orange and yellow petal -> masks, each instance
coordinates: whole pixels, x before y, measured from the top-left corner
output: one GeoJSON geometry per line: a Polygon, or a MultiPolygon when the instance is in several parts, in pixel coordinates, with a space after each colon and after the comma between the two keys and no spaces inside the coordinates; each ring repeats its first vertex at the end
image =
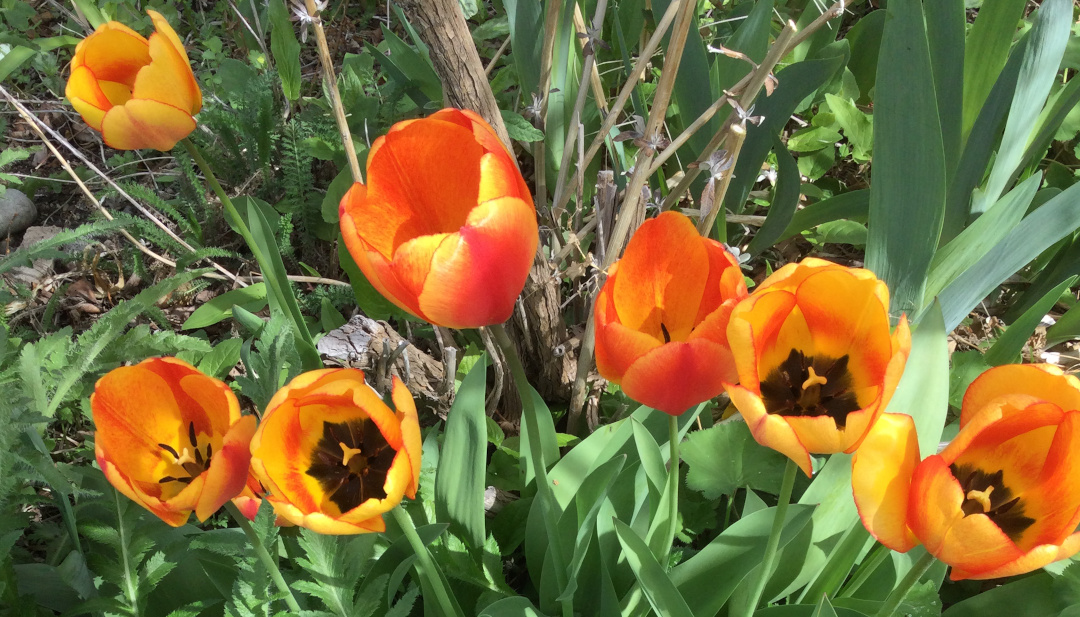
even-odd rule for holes
{"type": "Polygon", "coordinates": [[[186,137],[195,129],[195,120],[188,112],[173,106],[155,100],[133,99],[123,105],[112,107],[105,115],[102,122],[102,135],[106,144],[115,149],[126,150],[152,148],[163,152],[171,150],[177,142],[186,137]]]}
{"type": "Polygon", "coordinates": [[[1065,374],[1060,368],[1046,364],[1019,365],[1013,364],[991,368],[974,380],[965,393],[962,405],[961,418],[962,429],[974,416],[993,404],[1000,397],[1024,394],[1036,399],[1053,403],[1066,410],[1080,409],[1080,380],[1073,376],[1065,374]]]}
{"type": "Polygon", "coordinates": [[[65,95],[71,102],[73,106],[87,124],[96,130],[100,131],[102,119],[107,111],[112,107],[112,103],[99,86],[97,78],[89,67],[81,66],[72,70],[65,89],[65,95]]]}
{"type": "Polygon", "coordinates": [[[149,38],[149,48],[152,61],[140,70],[134,84],[131,96],[136,99],[152,100],[170,105],[191,114],[197,113],[201,104],[201,94],[186,58],[180,55],[168,38],[156,32],[149,38]]]}
{"type": "Polygon", "coordinates": [[[630,398],[656,409],[672,415],[680,415],[690,408],[722,393],[724,389],[724,378],[734,374],[730,351],[717,344],[705,339],[696,339],[688,342],[675,342],[662,345],[646,353],[631,365],[621,380],[621,387],[630,398]]]}
{"type": "Polygon", "coordinates": [[[251,457],[250,442],[257,428],[257,419],[251,415],[240,418],[225,434],[220,449],[215,452],[209,467],[204,474],[206,480],[195,510],[196,517],[202,522],[227,502],[241,493],[247,484],[251,457]]]}
{"type": "Polygon", "coordinates": [[[700,323],[725,302],[741,300],[747,296],[747,287],[738,261],[720,242],[707,238],[701,238],[709,259],[708,277],[700,303],[695,321],[700,323]]]}
{"type": "Polygon", "coordinates": [[[669,211],[643,223],[631,239],[619,264],[619,275],[613,282],[612,294],[620,322],[630,328],[650,334],[660,340],[664,340],[663,329],[667,330],[669,340],[684,341],[693,329],[709,275],[709,255],[692,222],[682,214],[669,211]]]}
{"type": "Polygon", "coordinates": [[[772,346],[787,317],[795,306],[795,294],[780,290],[773,292],[757,292],[738,303],[732,311],[727,330],[728,343],[733,353],[739,377],[739,383],[753,391],[760,392],[760,380],[768,375],[759,375],[759,355],[772,346]]]}
{"type": "Polygon", "coordinates": [[[402,436],[403,448],[408,454],[411,467],[411,481],[406,489],[405,494],[411,499],[415,498],[418,488],[421,465],[422,439],[417,411],[413,397],[404,384],[398,377],[394,375],[391,395],[400,424],[400,431],[402,436]]]}
{"type": "Polygon", "coordinates": [[[106,27],[102,27],[81,42],[77,47],[76,56],[72,63],[73,69],[83,66],[89,67],[98,79],[123,84],[129,88],[133,87],[139,70],[150,63],[149,42],[129,28],[115,22],[110,22],[106,27]]]}
{"type": "Polygon", "coordinates": [[[731,400],[745,420],[756,442],[779,452],[794,461],[809,478],[812,474],[812,462],[809,452],[790,425],[781,417],[767,412],[760,396],[742,385],[734,385],[726,384],[726,390],[731,400]]]}
{"type": "Polygon", "coordinates": [[[661,342],[649,335],[616,323],[597,324],[595,339],[595,350],[597,370],[606,379],[618,384],[622,383],[625,374],[634,363],[651,351],[662,346],[661,342]]]}
{"type": "Polygon", "coordinates": [[[489,201],[474,208],[468,217],[467,224],[438,245],[431,260],[431,268],[418,299],[422,315],[433,324],[460,329],[501,323],[509,319],[515,303],[523,288],[536,252],[538,233],[534,210],[519,198],[507,197],[489,201]]]}
{"type": "Polygon", "coordinates": [[[869,431],[860,448],[854,454],[852,461],[852,484],[855,502],[864,526],[883,545],[900,552],[907,552],[918,543],[907,524],[911,479],[920,460],[917,436],[913,419],[904,414],[883,414],[869,431]]]}
{"type": "Polygon", "coordinates": [[[971,571],[956,567],[952,568],[950,579],[955,580],[975,579],[980,580],[995,579],[1028,573],[1057,561],[1075,556],[1080,550],[1080,533],[1074,533],[1069,536],[1059,545],[1054,544],[1042,545],[1035,547],[1015,560],[989,570],[971,571]]]}

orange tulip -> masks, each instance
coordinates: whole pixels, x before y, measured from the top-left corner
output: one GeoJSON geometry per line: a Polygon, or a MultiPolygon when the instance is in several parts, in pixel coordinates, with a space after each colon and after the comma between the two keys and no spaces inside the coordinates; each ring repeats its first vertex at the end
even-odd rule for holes
{"type": "Polygon", "coordinates": [[[905,317],[890,334],[888,288],[868,270],[849,268],[810,257],[797,264],[786,265],[764,281],[752,295],[734,308],[727,331],[740,383],[726,388],[757,441],[782,453],[797,463],[808,476],[812,473],[811,453],[853,452],[889,402],[901,376],[910,350],[910,334],[905,317]]]}
{"type": "Polygon", "coordinates": [[[644,223],[633,236],[622,258],[609,269],[609,275],[595,302],[595,350],[598,372],[608,380],[621,386],[630,398],[669,414],[676,415],[723,392],[724,382],[736,380],[734,362],[725,331],[733,305],[748,294],[738,261],[718,242],[700,236],[687,216],[673,212],[666,212],[644,223]]]}
{"type": "Polygon", "coordinates": [[[201,110],[202,98],[181,39],[158,12],[148,10],[156,30],[148,40],[119,22],[107,22],[77,45],[65,94],[87,124],[101,133],[104,141],[110,147],[122,150],[151,148],[166,152],[194,130],[196,123],[193,116],[201,110]]]}
{"type": "Polygon", "coordinates": [[[941,452],[920,461],[915,425],[910,415],[884,414],[853,458],[852,476],[854,496],[864,525],[883,544],[902,553],[921,542],[931,554],[952,567],[951,579],[989,579],[1026,573],[1080,552],[1080,454],[1080,381],[1049,365],[1005,365],[988,370],[971,384],[963,400],[959,435],[941,452]]]}
{"type": "Polygon", "coordinates": [[[184,526],[193,510],[201,522],[244,490],[248,475],[250,458],[249,443],[256,429],[256,417],[241,415],[238,400],[227,385],[202,373],[187,363],[174,358],[152,358],[137,365],[118,368],[103,376],[96,384],[91,404],[95,425],[95,450],[97,460],[106,477],[116,489],[172,526],[184,526]]]}
{"type": "Polygon", "coordinates": [[[530,270],[538,242],[538,226],[530,193],[512,158],[488,123],[469,110],[444,109],[425,119],[399,122],[373,143],[368,158],[367,185],[356,183],[340,202],[340,228],[348,250],[372,285],[396,306],[430,323],[453,328],[470,328],[506,322],[530,270]]]}
{"type": "Polygon", "coordinates": [[[269,500],[280,518],[323,534],[350,534],[385,531],[385,525],[381,515],[397,505],[404,496],[415,498],[420,473],[421,437],[416,409],[410,393],[396,376],[393,381],[392,400],[397,410],[395,414],[365,382],[363,372],[353,369],[325,369],[303,373],[275,394],[269,403],[251,447],[253,471],[269,492],[263,497],[269,500]]]}

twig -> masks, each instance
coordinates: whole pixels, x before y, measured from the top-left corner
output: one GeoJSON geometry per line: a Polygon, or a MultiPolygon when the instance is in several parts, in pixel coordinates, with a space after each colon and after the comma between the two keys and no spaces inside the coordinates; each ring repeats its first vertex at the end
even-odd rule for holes
{"type": "MultiPolygon", "coordinates": [[[[589,73],[590,84],[596,104],[602,115],[607,113],[607,102],[597,65],[595,63],[590,71],[582,71],[589,73]]],[[[575,28],[579,36],[579,45],[583,51],[590,41],[588,33],[581,10],[580,4],[574,3],[574,20],[575,28]]],[[[598,32],[602,24],[602,19],[598,25],[594,18],[593,29],[598,32]]],[[[601,13],[598,3],[596,14],[601,13]]]]}
{"type": "Polygon", "coordinates": [[[487,327],[480,327],[479,333],[492,363],[494,378],[492,389],[486,401],[485,409],[486,413],[489,417],[494,415],[495,409],[501,399],[504,386],[504,382],[506,370],[506,365],[504,360],[492,337],[491,333],[487,327]]]}
{"type": "Polygon", "coordinates": [[[306,9],[316,35],[318,52],[320,59],[324,78],[338,128],[352,175],[355,182],[363,182],[363,174],[355,150],[345,111],[341,100],[337,85],[337,81],[319,11],[314,0],[305,0],[306,9]]]}
{"type": "Polygon", "coordinates": [[[485,75],[490,75],[497,62],[505,52],[510,43],[510,37],[508,36],[501,45],[489,61],[487,66],[485,68],[485,75]]]}

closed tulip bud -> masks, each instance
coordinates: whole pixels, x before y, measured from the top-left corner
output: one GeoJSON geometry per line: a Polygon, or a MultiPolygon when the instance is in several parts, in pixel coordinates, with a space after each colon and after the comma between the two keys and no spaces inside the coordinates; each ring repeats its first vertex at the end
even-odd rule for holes
{"type": "Polygon", "coordinates": [[[348,250],[372,285],[396,306],[432,324],[455,328],[473,328],[506,322],[528,275],[538,242],[536,215],[529,190],[510,155],[488,123],[471,111],[445,109],[423,119],[400,122],[373,143],[368,157],[367,184],[356,183],[340,202],[340,227],[348,250]]]}
{"type": "Polygon", "coordinates": [[[119,22],[107,22],[77,45],[65,94],[87,124],[101,133],[106,146],[122,150],[151,148],[166,152],[195,129],[196,123],[193,116],[201,110],[202,98],[182,42],[163,16],[152,10],[148,10],[157,31],[147,39],[119,22]]]}

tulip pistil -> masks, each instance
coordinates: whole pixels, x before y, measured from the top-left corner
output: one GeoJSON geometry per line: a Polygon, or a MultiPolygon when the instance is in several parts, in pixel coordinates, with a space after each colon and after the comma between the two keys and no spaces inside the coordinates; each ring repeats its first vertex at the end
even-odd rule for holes
{"type": "Polygon", "coordinates": [[[1025,530],[1036,521],[1024,515],[1024,505],[1020,497],[1013,497],[1012,491],[1004,484],[1002,469],[990,474],[973,466],[953,463],[949,468],[959,483],[966,499],[960,504],[964,515],[983,514],[987,516],[1015,543],[1025,530]]]}
{"type": "Polygon", "coordinates": [[[387,442],[376,424],[368,419],[356,419],[339,423],[324,422],[322,435],[312,452],[311,464],[305,473],[317,480],[326,494],[326,498],[333,503],[344,513],[371,498],[382,499],[387,496],[384,487],[387,475],[397,453],[387,442]]]}
{"type": "Polygon", "coordinates": [[[825,356],[807,356],[801,351],[793,349],[786,360],[769,372],[760,384],[762,399],[768,412],[786,416],[830,416],[839,428],[845,428],[847,414],[861,409],[852,386],[852,378],[848,368],[848,355],[836,359],[825,356]]]}
{"type": "Polygon", "coordinates": [[[156,444],[172,456],[174,465],[181,467],[187,476],[164,475],[158,482],[162,484],[173,482],[188,484],[195,478],[209,468],[213,453],[213,447],[211,443],[206,443],[206,453],[205,458],[198,443],[197,436],[193,422],[189,422],[188,433],[188,440],[191,447],[181,446],[179,451],[170,445],[163,443],[156,444]]]}

